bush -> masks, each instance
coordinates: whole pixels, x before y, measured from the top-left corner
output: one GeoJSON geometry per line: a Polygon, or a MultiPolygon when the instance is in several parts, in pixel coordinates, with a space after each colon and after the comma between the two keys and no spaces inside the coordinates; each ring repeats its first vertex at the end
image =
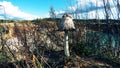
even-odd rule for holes
{"type": "Polygon", "coordinates": [[[89,56],[87,57],[93,56],[93,51],[91,47],[87,46],[87,43],[85,41],[81,41],[77,44],[79,45],[74,46],[73,48],[76,54],[80,56],[89,56]]]}

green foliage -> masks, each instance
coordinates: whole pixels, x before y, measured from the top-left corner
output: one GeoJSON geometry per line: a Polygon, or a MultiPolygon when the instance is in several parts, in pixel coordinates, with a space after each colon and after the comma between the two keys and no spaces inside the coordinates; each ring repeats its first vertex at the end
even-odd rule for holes
{"type": "Polygon", "coordinates": [[[36,61],[37,68],[42,68],[42,66],[39,60],[37,58],[36,61]]]}
{"type": "Polygon", "coordinates": [[[5,62],[7,60],[6,57],[7,56],[1,55],[0,56],[0,63],[5,62]]]}
{"type": "Polygon", "coordinates": [[[93,51],[91,47],[87,46],[87,43],[85,41],[81,41],[77,44],[79,45],[74,46],[74,48],[72,49],[74,49],[76,54],[82,56],[89,56],[87,57],[93,56],[93,51]]]}
{"type": "Polygon", "coordinates": [[[0,20],[0,23],[8,23],[15,22],[15,20],[0,20]]]}
{"type": "Polygon", "coordinates": [[[0,20],[0,23],[4,23],[5,20],[0,20]]]}

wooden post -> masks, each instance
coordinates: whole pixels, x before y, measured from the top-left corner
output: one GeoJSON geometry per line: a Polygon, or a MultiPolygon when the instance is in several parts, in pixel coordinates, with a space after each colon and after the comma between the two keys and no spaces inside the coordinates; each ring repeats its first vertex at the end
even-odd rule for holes
{"type": "Polygon", "coordinates": [[[64,38],[64,50],[65,56],[69,57],[70,56],[69,49],[68,36],[68,31],[65,31],[64,38]]]}

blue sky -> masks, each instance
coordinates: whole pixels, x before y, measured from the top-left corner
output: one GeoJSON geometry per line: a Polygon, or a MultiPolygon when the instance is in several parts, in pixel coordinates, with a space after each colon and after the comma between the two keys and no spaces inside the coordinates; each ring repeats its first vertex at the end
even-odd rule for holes
{"type": "MultiPolygon", "coordinates": [[[[5,7],[6,15],[7,19],[24,19],[29,20],[39,18],[44,18],[49,17],[49,15],[50,7],[53,6],[55,10],[55,12],[57,16],[57,17],[61,17],[61,15],[65,13],[65,12],[73,14],[73,13],[77,13],[81,19],[82,18],[85,19],[86,17],[90,19],[92,19],[96,18],[96,11],[98,11],[98,18],[103,19],[105,18],[105,14],[103,6],[103,2],[102,1],[104,0],[0,0],[0,5],[4,6],[5,7]],[[97,7],[96,5],[97,2],[97,7]]],[[[115,0],[110,0],[109,1],[110,5],[112,6],[111,9],[111,10],[114,15],[113,17],[111,14],[111,19],[117,18],[117,10],[114,4],[113,5],[113,1],[115,2],[115,0]]],[[[3,11],[3,7],[0,7],[0,19],[4,19],[4,15],[5,15],[3,11]]]]}
{"type": "MultiPolygon", "coordinates": [[[[50,7],[53,6],[56,11],[58,11],[62,9],[65,9],[66,1],[67,0],[1,0],[0,3],[0,5],[3,5],[4,6],[6,10],[6,14],[7,14],[11,15],[7,12],[12,11],[12,10],[8,10],[8,8],[12,8],[13,10],[14,12],[14,8],[17,7],[18,8],[17,11],[23,12],[28,14],[35,15],[37,17],[44,18],[45,17],[49,17],[49,15],[50,7]]],[[[16,13],[17,15],[17,12],[16,13]]]]}
{"type": "MultiPolygon", "coordinates": [[[[16,15],[18,10],[19,13],[19,11],[22,12],[29,14],[34,15],[37,17],[44,18],[45,17],[49,17],[49,15],[50,7],[53,6],[56,11],[59,11],[61,9],[65,9],[66,7],[65,8],[66,2],[66,0],[1,0],[0,3],[0,5],[3,5],[5,7],[6,11],[6,16],[8,13],[8,18],[10,14],[9,11],[13,11],[16,10],[16,15]],[[10,8],[13,10],[8,10],[10,8]],[[18,9],[15,9],[16,6],[18,9]]],[[[2,11],[2,7],[0,10],[2,11]]],[[[15,18],[18,16],[14,17],[15,18]]]]}
{"type": "Polygon", "coordinates": [[[25,12],[34,14],[39,16],[43,16],[44,18],[44,15],[48,13],[50,8],[50,6],[54,6],[55,11],[56,10],[61,10],[59,9],[64,8],[65,2],[65,0],[6,0],[12,3],[14,5],[19,7],[20,9],[21,10],[25,12]]]}

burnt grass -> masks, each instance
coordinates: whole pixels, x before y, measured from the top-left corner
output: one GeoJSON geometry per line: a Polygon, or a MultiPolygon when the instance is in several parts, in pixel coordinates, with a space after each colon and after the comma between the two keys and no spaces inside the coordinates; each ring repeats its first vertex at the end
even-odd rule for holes
{"type": "MultiPolygon", "coordinates": [[[[104,58],[89,57],[85,56],[79,56],[75,54],[71,54],[71,56],[69,57],[65,57],[64,55],[64,51],[45,51],[44,57],[48,59],[47,63],[53,68],[71,68],[75,67],[86,68],[118,68],[120,67],[120,63],[116,63],[111,61],[111,60],[104,58]],[[96,63],[101,63],[104,65],[100,65],[96,63]]],[[[4,63],[0,64],[0,68],[30,68],[28,67],[32,68],[32,63],[30,60],[29,63],[25,60],[20,60],[22,61],[10,62],[6,62],[8,63],[2,62],[4,63]]],[[[49,68],[49,66],[45,63],[43,61],[42,66],[45,68],[49,68]]],[[[39,58],[40,60],[40,57],[39,58]]]]}
{"type": "MultiPolygon", "coordinates": [[[[103,56],[98,57],[94,56],[81,55],[80,53],[78,54],[76,54],[75,50],[74,46],[73,49],[70,51],[71,55],[70,57],[65,57],[63,49],[62,51],[46,50],[45,50],[43,55],[42,56],[44,57],[39,56],[41,55],[35,54],[36,55],[38,59],[41,63],[43,67],[44,68],[49,68],[49,66],[47,65],[49,64],[51,67],[54,68],[70,68],[74,67],[81,68],[120,68],[120,63],[115,62],[110,60],[110,59],[102,57],[103,56]],[[42,60],[41,61],[42,57],[43,59],[47,59],[46,62],[48,63],[48,64],[46,64],[45,61],[42,60]],[[103,65],[100,65],[101,64],[103,65]]],[[[117,34],[119,35],[120,33],[120,24],[118,20],[110,20],[110,23],[106,23],[106,20],[98,20],[100,21],[93,19],[95,20],[73,20],[75,21],[75,25],[78,25],[75,27],[85,27],[86,25],[86,28],[94,31],[100,31],[104,33],[117,34]]],[[[8,62],[4,62],[0,63],[0,68],[32,68],[32,61],[20,60],[22,61],[8,62]]],[[[36,24],[39,25],[41,21],[42,22],[44,22],[44,24],[41,24],[46,26],[40,26],[44,28],[48,27],[46,28],[52,28],[46,25],[45,24],[46,21],[51,21],[56,22],[57,25],[59,25],[60,19],[51,19],[49,18],[47,19],[48,18],[41,20],[32,20],[31,22],[36,24]]]]}

